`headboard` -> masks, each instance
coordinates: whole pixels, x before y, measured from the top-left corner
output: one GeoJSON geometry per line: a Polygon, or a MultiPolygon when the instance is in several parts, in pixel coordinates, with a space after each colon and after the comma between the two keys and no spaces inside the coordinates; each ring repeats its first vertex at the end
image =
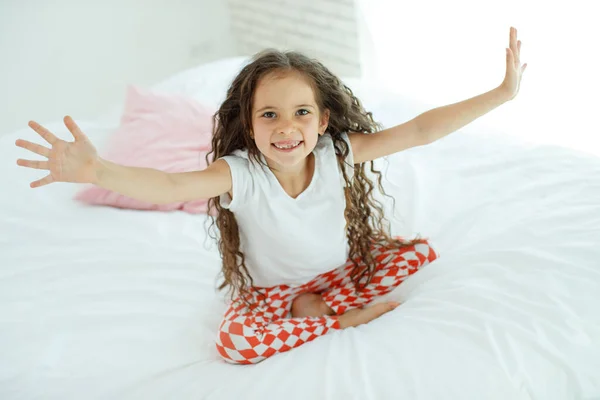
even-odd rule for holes
{"type": "Polygon", "coordinates": [[[237,54],[251,55],[267,47],[271,47],[283,50],[297,50],[318,59],[335,74],[347,77],[357,77],[361,76],[359,45],[355,1],[351,0],[232,0],[228,0],[232,30],[237,49],[237,54]]]}

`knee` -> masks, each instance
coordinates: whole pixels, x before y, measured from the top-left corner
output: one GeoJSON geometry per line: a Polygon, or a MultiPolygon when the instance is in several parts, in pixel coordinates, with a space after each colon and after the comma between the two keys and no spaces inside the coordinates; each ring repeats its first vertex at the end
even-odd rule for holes
{"type": "Polygon", "coordinates": [[[420,239],[412,246],[418,258],[422,265],[427,264],[433,261],[439,257],[439,254],[435,250],[430,244],[428,239],[420,239]]]}
{"type": "Polygon", "coordinates": [[[217,338],[215,343],[217,351],[223,360],[229,363],[236,364],[241,364],[245,365],[258,363],[267,357],[263,354],[259,354],[260,341],[250,327],[248,327],[238,322],[230,321],[224,321],[221,325],[217,334],[217,338]]]}
{"type": "Polygon", "coordinates": [[[256,357],[252,357],[244,356],[243,353],[238,350],[227,347],[217,341],[215,344],[218,353],[223,360],[228,363],[233,364],[245,365],[258,363],[264,358],[258,359],[256,357]]]}
{"type": "Polygon", "coordinates": [[[428,239],[415,239],[417,240],[407,241],[403,247],[394,252],[395,256],[400,257],[395,259],[396,261],[401,260],[409,266],[418,269],[432,262],[438,258],[438,254],[429,243],[428,239]]]}

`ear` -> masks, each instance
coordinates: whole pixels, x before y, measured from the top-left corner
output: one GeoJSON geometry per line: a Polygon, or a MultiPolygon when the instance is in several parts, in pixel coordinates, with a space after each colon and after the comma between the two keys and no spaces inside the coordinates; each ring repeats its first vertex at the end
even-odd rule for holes
{"type": "Polygon", "coordinates": [[[327,128],[329,120],[330,115],[330,111],[329,109],[325,109],[321,116],[320,120],[319,129],[319,135],[323,135],[325,132],[327,128]]]}

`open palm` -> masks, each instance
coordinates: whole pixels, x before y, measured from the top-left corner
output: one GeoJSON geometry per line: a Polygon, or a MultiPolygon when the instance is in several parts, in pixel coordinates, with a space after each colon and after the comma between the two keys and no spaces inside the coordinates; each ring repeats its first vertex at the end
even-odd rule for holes
{"type": "Polygon", "coordinates": [[[47,158],[47,161],[41,161],[18,159],[17,165],[29,168],[46,170],[50,173],[43,178],[31,183],[30,187],[35,188],[55,182],[92,183],[96,181],[96,167],[98,160],[97,151],[87,137],[75,123],[71,117],[67,116],[63,119],[66,126],[74,137],[74,142],[68,142],[58,138],[48,130],[34,121],[30,121],[28,125],[53,147],[49,148],[19,138],[15,143],[19,147],[24,148],[47,158]]]}
{"type": "Polygon", "coordinates": [[[506,50],[506,72],[504,80],[501,85],[506,93],[509,100],[511,100],[518,94],[523,73],[527,67],[527,63],[521,65],[521,41],[517,39],[517,29],[511,26],[509,36],[509,46],[506,50]]]}

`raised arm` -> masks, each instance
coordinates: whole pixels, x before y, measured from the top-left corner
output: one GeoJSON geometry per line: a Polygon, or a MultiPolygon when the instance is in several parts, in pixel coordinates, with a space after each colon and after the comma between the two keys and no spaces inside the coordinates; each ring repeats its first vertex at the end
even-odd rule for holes
{"type": "Polygon", "coordinates": [[[407,122],[381,131],[374,134],[350,133],[349,137],[351,144],[355,163],[359,163],[369,161],[405,150],[412,147],[425,145],[433,142],[461,128],[507,101],[507,96],[503,90],[497,88],[488,92],[461,102],[433,109],[423,113],[407,122]]]}
{"type": "Polygon", "coordinates": [[[506,50],[506,73],[503,82],[497,87],[487,92],[460,102],[432,109],[417,116],[409,121],[374,134],[350,133],[349,135],[355,162],[360,163],[389,155],[416,146],[424,145],[435,141],[463,127],[508,101],[512,100],[518,93],[522,76],[528,64],[521,64],[520,55],[521,41],[517,39],[517,29],[511,26],[509,37],[509,46],[506,50]]]}
{"type": "Polygon", "coordinates": [[[114,163],[99,157],[95,148],[91,142],[70,117],[65,117],[65,124],[75,139],[72,143],[58,138],[44,127],[32,121],[28,125],[51,145],[51,148],[20,139],[16,141],[16,145],[48,158],[47,161],[39,161],[18,159],[16,164],[25,167],[49,171],[48,175],[30,184],[32,188],[40,187],[55,182],[90,183],[142,201],[158,204],[162,204],[214,197],[231,191],[232,181],[228,164],[222,160],[218,160],[204,170],[180,173],[169,173],[150,168],[125,166],[114,163]]]}
{"type": "Polygon", "coordinates": [[[205,170],[198,171],[168,174],[169,178],[174,185],[173,195],[178,201],[186,201],[196,199],[202,199],[215,197],[229,192],[232,197],[232,179],[229,164],[225,161],[220,159],[209,165],[205,170]]]}

